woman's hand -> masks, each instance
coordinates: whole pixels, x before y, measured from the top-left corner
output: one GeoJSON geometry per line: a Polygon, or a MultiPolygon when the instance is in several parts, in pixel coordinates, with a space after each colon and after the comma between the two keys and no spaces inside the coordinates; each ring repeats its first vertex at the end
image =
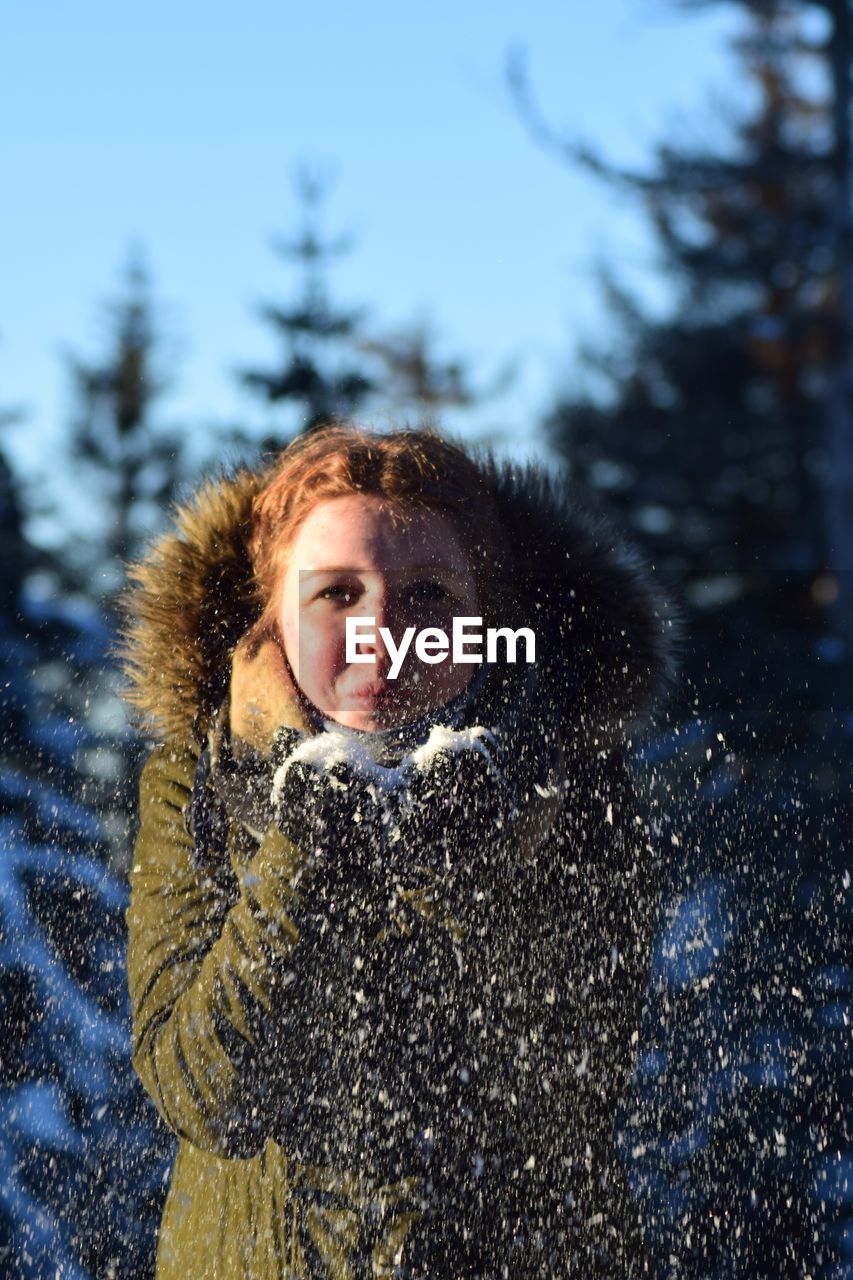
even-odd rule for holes
{"type": "Polygon", "coordinates": [[[533,735],[526,742],[499,731],[460,735],[446,747],[430,754],[415,770],[399,815],[400,847],[409,856],[432,867],[451,888],[479,901],[500,886],[507,861],[520,865],[529,859],[563,801],[563,790],[558,781],[563,756],[559,744],[550,744],[544,733],[533,735]]]}
{"type": "Polygon", "coordinates": [[[293,888],[295,900],[289,914],[300,933],[294,956],[292,991],[295,1007],[313,1009],[310,1027],[300,1025],[287,1040],[287,1073],[299,1085],[288,1089],[275,1137],[301,1161],[365,1168],[385,1182],[413,1173],[412,1161],[429,1158],[418,1146],[429,1123],[424,1119],[423,1073],[436,1070],[436,1057],[447,1053],[431,1033],[437,999],[425,961],[437,958],[422,946],[424,929],[400,934],[393,920],[398,885],[387,859],[386,809],[371,782],[341,761],[319,770],[303,759],[286,757],[276,771],[274,799],[278,826],[308,857],[293,888]]]}
{"type": "MultiPolygon", "coordinates": [[[[390,897],[390,879],[384,854],[387,817],[374,786],[342,761],[321,769],[304,761],[287,757],[276,768],[272,785],[272,800],[275,820],[281,831],[306,854],[303,876],[305,891],[298,915],[323,917],[332,922],[344,921],[354,914],[371,923],[378,920],[390,897]]],[[[293,739],[279,734],[278,744],[292,745],[293,739]]]]}
{"type": "Polygon", "coordinates": [[[511,812],[512,800],[506,777],[495,753],[493,735],[485,735],[468,745],[438,750],[414,770],[401,813],[401,829],[404,837],[415,838],[422,851],[429,850],[435,869],[452,870],[470,863],[473,843],[498,833],[504,826],[511,812]]]}

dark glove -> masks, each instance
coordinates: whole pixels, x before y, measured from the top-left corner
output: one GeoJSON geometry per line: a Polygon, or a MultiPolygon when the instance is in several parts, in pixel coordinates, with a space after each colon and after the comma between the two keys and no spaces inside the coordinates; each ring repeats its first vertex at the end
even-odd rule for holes
{"type": "Polygon", "coordinates": [[[506,774],[494,740],[480,739],[476,745],[457,750],[440,750],[413,773],[406,797],[406,804],[399,815],[400,847],[411,862],[427,866],[440,881],[442,898],[452,916],[460,909],[466,917],[475,904],[486,910],[500,876],[501,851],[509,837],[517,810],[517,798],[506,774]]]}
{"type": "Polygon", "coordinates": [[[392,879],[388,870],[385,844],[389,817],[374,784],[347,765],[339,762],[321,770],[304,761],[287,758],[276,766],[271,793],[274,819],[280,829],[307,856],[297,889],[299,896],[296,925],[325,920],[329,925],[350,927],[360,920],[361,930],[380,927],[393,897],[392,879]]]}
{"type": "Polygon", "coordinates": [[[411,988],[393,938],[394,881],[385,855],[387,814],[375,786],[349,766],[338,762],[320,770],[302,759],[292,759],[286,745],[274,760],[269,792],[276,825],[306,855],[289,913],[300,934],[292,954],[292,976],[277,1030],[279,1045],[267,1047],[267,1057],[277,1063],[276,1090],[281,1099],[272,1134],[297,1161],[354,1170],[384,1180],[398,1175],[406,1135],[416,1124],[408,1110],[404,1063],[389,1064],[389,1047],[404,1022],[402,1007],[411,988]]]}
{"type": "Polygon", "coordinates": [[[201,798],[212,781],[220,811],[229,819],[239,823],[258,841],[273,823],[305,854],[295,906],[307,917],[335,916],[344,903],[355,909],[360,900],[367,907],[376,895],[384,896],[381,848],[387,817],[371,782],[340,762],[322,770],[293,755],[307,740],[302,732],[282,726],[276,732],[271,751],[263,754],[242,741],[233,750],[229,734],[217,736],[209,769],[201,769],[208,753],[202,753],[191,810],[197,845],[202,843],[211,821],[199,822],[196,810],[204,815],[207,805],[196,804],[196,790],[201,798]]]}
{"type": "Polygon", "coordinates": [[[465,931],[461,949],[465,970],[452,985],[453,995],[437,1007],[434,1028],[438,1040],[447,1046],[441,1105],[436,1109],[434,1176],[437,1202],[454,1202],[464,1239],[454,1239],[452,1257],[461,1257],[470,1246],[476,1254],[490,1236],[512,1240],[515,1228],[505,1222],[518,1113],[513,1091],[518,1087],[512,1065],[518,1047],[513,1010],[523,998],[526,982],[515,966],[525,947],[519,948],[519,904],[527,901],[535,871],[521,854],[531,819],[558,802],[541,794],[555,787],[554,767],[560,751],[534,717],[529,734],[502,735],[499,731],[471,746],[458,738],[449,745],[462,748],[436,752],[411,777],[408,811],[401,816],[402,843],[416,860],[430,863],[440,882],[439,895],[465,931]]]}
{"type": "Polygon", "coordinates": [[[564,800],[562,744],[544,716],[531,707],[525,717],[497,725],[496,729],[459,733],[443,748],[425,758],[414,771],[400,818],[401,843],[414,861],[423,861],[441,875],[448,893],[457,901],[480,902],[486,910],[496,893],[543,840],[564,800]]]}

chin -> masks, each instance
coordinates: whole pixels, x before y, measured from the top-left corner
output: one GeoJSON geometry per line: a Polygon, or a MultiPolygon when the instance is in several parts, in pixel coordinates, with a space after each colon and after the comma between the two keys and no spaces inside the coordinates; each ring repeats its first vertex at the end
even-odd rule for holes
{"type": "Polygon", "coordinates": [[[422,709],[415,709],[410,707],[393,709],[386,707],[368,711],[349,710],[333,717],[350,728],[365,731],[379,731],[395,728],[399,728],[420,718],[423,713],[422,709]]]}

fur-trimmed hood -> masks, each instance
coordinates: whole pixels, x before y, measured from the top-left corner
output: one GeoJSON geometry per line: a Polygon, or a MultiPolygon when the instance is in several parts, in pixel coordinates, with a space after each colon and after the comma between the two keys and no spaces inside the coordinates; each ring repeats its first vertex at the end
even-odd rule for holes
{"type": "MultiPolygon", "coordinates": [[[[622,743],[651,725],[674,685],[681,628],[678,616],[655,583],[640,555],[623,542],[609,519],[572,484],[533,463],[500,462],[489,456],[477,460],[493,491],[513,556],[517,615],[512,625],[531,625],[537,637],[537,657],[567,730],[592,742],[622,743]]],[[[232,476],[209,480],[176,513],[172,527],[129,572],[120,654],[128,683],[126,695],[147,729],[162,741],[202,740],[228,686],[231,653],[260,613],[260,602],[253,581],[247,545],[253,500],[268,480],[267,472],[243,469],[232,476]]]]}

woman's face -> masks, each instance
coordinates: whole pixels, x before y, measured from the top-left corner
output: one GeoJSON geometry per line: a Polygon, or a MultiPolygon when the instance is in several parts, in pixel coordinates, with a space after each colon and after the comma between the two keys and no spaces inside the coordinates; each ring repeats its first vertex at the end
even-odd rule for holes
{"type": "Polygon", "coordinates": [[[415,512],[394,520],[388,506],[377,496],[350,495],[317,503],[299,527],[291,547],[284,578],[279,623],[288,660],[302,690],[322,713],[353,729],[374,730],[400,726],[449,701],[467,686],[476,670],[472,663],[452,665],[450,652],[442,662],[429,665],[416,657],[413,640],[396,679],[388,679],[393,657],[378,632],[386,627],[398,647],[406,627],[439,627],[450,636],[453,615],[477,615],[477,594],[471,567],[450,523],[437,512],[415,512]],[[361,630],[374,633],[374,643],[359,641],[359,653],[373,655],[373,663],[347,663],[345,625],[348,616],[375,618],[374,624],[361,630]]]}

